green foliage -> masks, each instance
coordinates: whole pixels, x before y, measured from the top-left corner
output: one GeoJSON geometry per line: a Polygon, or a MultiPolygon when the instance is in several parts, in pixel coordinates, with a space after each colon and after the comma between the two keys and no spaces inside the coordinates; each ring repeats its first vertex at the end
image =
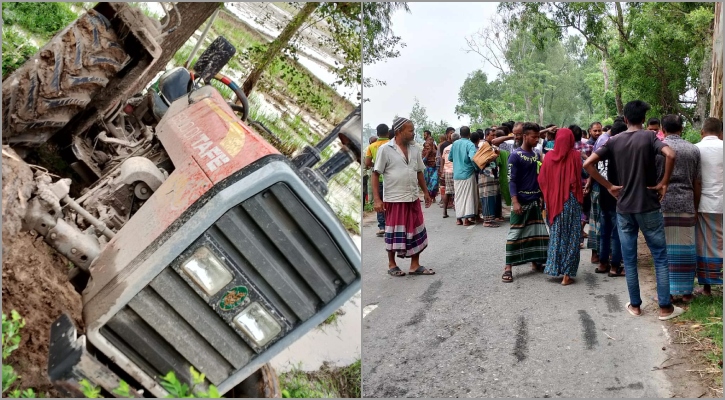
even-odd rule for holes
{"type": "Polygon", "coordinates": [[[681,113],[690,121],[694,114],[694,107],[690,104],[680,102],[685,94],[702,86],[709,87],[711,82],[699,82],[700,70],[710,62],[709,53],[712,43],[711,23],[714,17],[714,3],[577,3],[551,2],[547,3],[502,3],[499,7],[499,12],[510,12],[509,25],[518,29],[525,28],[532,31],[537,48],[543,48],[553,42],[566,40],[573,33],[585,41],[589,57],[597,55],[603,59],[609,74],[609,89],[604,91],[603,84],[597,76],[589,76],[585,79],[590,92],[583,100],[591,100],[589,114],[595,119],[614,115],[616,96],[620,97],[622,104],[635,99],[644,100],[652,106],[651,116],[659,116],[671,113],[681,113]]]}
{"type": "Polygon", "coordinates": [[[81,390],[86,398],[102,398],[101,393],[101,388],[93,385],[86,379],[82,379],[79,383],[80,383],[81,390]]]}
{"type": "Polygon", "coordinates": [[[692,128],[691,124],[690,126],[685,127],[682,133],[682,138],[693,144],[698,143],[701,141],[701,133],[698,131],[692,128]]]}
{"type": "Polygon", "coordinates": [[[197,372],[193,367],[190,367],[191,374],[193,380],[191,388],[185,383],[180,382],[173,371],[170,372],[162,378],[161,386],[170,394],[166,398],[219,398],[221,397],[216,387],[212,385],[209,386],[208,391],[204,391],[205,379],[205,374],[197,372]]]}
{"type": "Polygon", "coordinates": [[[2,2],[2,14],[3,22],[8,25],[17,25],[32,33],[40,35],[47,40],[60,30],[64,28],[77,18],[76,14],[71,10],[69,4],[57,2],[2,2]]]}
{"type": "Polygon", "coordinates": [[[4,394],[10,387],[18,378],[18,376],[15,372],[12,366],[8,365],[2,365],[2,393],[4,394]]]}
{"type": "Polygon", "coordinates": [[[25,390],[16,389],[8,393],[8,398],[36,398],[38,397],[34,390],[31,388],[29,388],[25,390]]]}
{"type": "Polygon", "coordinates": [[[131,389],[129,385],[125,381],[121,380],[118,388],[114,389],[113,392],[116,396],[117,395],[122,398],[128,398],[133,397],[131,394],[131,389]]]}
{"type": "Polygon", "coordinates": [[[280,375],[279,379],[282,392],[283,398],[330,398],[334,397],[343,398],[359,398],[361,394],[361,360],[358,359],[353,363],[347,366],[339,368],[335,368],[325,364],[318,371],[312,372],[306,372],[296,368],[290,371],[280,375]]]}
{"type": "Polygon", "coordinates": [[[39,50],[34,46],[15,29],[11,27],[4,27],[2,34],[2,73],[3,79],[22,65],[25,61],[36,53],[39,50]]]}
{"type": "MultiPolygon", "coordinates": [[[[19,334],[21,329],[25,326],[25,321],[16,310],[12,310],[9,319],[5,313],[2,313],[2,357],[3,361],[8,357],[18,348],[21,338],[19,334]]],[[[11,386],[16,382],[19,377],[15,372],[12,366],[3,362],[2,371],[2,394],[8,393],[6,397],[17,398],[36,398],[34,390],[29,388],[25,390],[15,389],[8,392],[11,386]]]]}
{"type": "Polygon", "coordinates": [[[2,313],[2,359],[4,360],[14,351],[18,348],[21,338],[19,335],[20,329],[25,326],[25,321],[16,310],[12,310],[10,319],[8,319],[5,313],[2,313]]]}

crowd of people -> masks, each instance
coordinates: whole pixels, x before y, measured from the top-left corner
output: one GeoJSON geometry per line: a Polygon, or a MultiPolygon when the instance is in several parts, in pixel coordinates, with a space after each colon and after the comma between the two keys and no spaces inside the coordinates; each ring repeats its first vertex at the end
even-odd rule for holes
{"type": "Polygon", "coordinates": [[[574,125],[563,127],[511,121],[473,132],[469,127],[447,128],[439,145],[430,132],[425,130],[423,147],[415,144],[413,123],[405,118],[396,118],[391,128],[381,123],[366,153],[365,164],[372,172],[371,183],[374,208],[378,215],[378,236],[384,237],[389,261],[388,273],[393,276],[407,275],[397,265],[396,258],[412,258],[408,275],[435,275],[432,269],[421,266],[419,257],[428,244],[419,191],[427,209],[439,194],[444,219],[453,208],[458,226],[469,226],[481,223],[484,228],[500,228],[503,221],[503,203],[510,205],[509,229],[505,245],[505,265],[501,280],[506,283],[514,282],[512,267],[531,263],[532,269],[562,278],[562,285],[574,284],[585,240],[596,272],[625,278],[629,293],[628,312],[636,317],[642,314],[637,265],[637,242],[641,231],[654,260],[660,320],[672,319],[684,311],[673,302],[690,302],[694,295],[695,277],[702,286],[701,295],[711,295],[711,285],[722,285],[723,247],[723,127],[721,119],[707,118],[702,125],[700,142],[693,144],[682,138],[683,120],[678,114],[645,120],[651,106],[639,100],[625,104],[622,115],[606,126],[594,121],[586,130],[574,125]]]}

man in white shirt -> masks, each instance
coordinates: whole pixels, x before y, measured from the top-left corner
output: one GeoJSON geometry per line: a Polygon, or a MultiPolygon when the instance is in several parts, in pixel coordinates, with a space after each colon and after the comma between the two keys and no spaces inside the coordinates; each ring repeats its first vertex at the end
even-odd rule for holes
{"type": "Polygon", "coordinates": [[[723,122],[716,118],[706,118],[701,132],[702,140],[696,144],[700,152],[700,158],[702,187],[697,216],[696,235],[697,259],[697,271],[698,283],[703,286],[702,294],[711,295],[711,285],[723,285],[723,279],[723,139],[723,122]]]}
{"type": "Polygon", "coordinates": [[[388,275],[399,277],[406,275],[396,264],[395,256],[402,258],[411,258],[409,275],[434,275],[433,270],[421,266],[419,262],[420,253],[427,247],[428,242],[423,215],[418,195],[418,189],[423,190],[426,208],[430,207],[432,200],[428,192],[423,172],[425,168],[420,148],[414,143],[414,126],[410,120],[397,117],[393,124],[394,139],[382,145],[378,151],[372,175],[373,182],[378,181],[380,174],[384,177],[385,186],[382,198],[378,187],[373,184],[374,207],[377,212],[385,212],[385,240],[389,263],[388,275]]]}

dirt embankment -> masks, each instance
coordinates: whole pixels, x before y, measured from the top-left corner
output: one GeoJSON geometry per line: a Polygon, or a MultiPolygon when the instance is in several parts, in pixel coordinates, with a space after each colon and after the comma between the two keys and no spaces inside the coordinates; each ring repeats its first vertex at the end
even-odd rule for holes
{"type": "Polygon", "coordinates": [[[4,363],[12,365],[19,376],[19,388],[33,388],[38,392],[58,396],[47,378],[47,362],[50,328],[53,321],[63,312],[68,312],[73,318],[78,326],[82,327],[81,312],[82,308],[81,297],[68,282],[67,275],[70,263],[46,244],[41,237],[36,237],[27,232],[21,232],[21,219],[33,188],[33,174],[28,166],[6,156],[8,150],[4,148],[2,160],[2,305],[3,313],[9,314],[12,309],[17,310],[26,321],[26,326],[20,331],[22,339],[19,347],[4,363]]]}

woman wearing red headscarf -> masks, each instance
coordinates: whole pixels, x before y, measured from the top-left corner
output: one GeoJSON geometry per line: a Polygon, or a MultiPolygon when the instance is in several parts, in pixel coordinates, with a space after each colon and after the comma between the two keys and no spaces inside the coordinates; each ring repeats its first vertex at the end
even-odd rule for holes
{"type": "Polygon", "coordinates": [[[574,135],[570,129],[563,128],[557,130],[554,149],[548,152],[541,168],[538,180],[546,204],[548,221],[551,226],[547,261],[545,273],[555,276],[564,275],[561,285],[568,285],[574,282],[580,259],[580,253],[579,244],[581,236],[580,218],[583,199],[583,192],[581,180],[582,161],[580,152],[574,149],[574,135]]]}

